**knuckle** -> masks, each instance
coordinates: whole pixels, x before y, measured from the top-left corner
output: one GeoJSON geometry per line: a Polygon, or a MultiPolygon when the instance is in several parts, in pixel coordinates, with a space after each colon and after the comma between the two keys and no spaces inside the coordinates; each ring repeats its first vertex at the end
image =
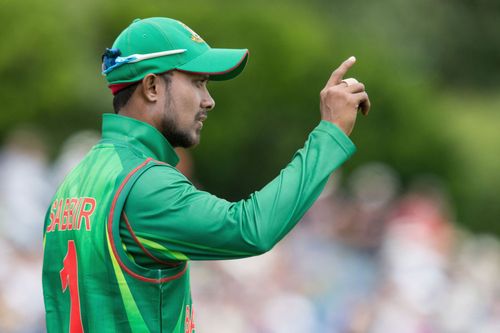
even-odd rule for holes
{"type": "Polygon", "coordinates": [[[348,103],[353,103],[357,102],[358,98],[361,97],[350,93],[344,89],[343,90],[341,86],[335,85],[337,86],[330,86],[326,87],[320,91],[320,97],[323,99],[334,99],[340,101],[344,101],[348,103]]]}
{"type": "Polygon", "coordinates": [[[335,90],[337,90],[333,87],[328,87],[324,89],[323,88],[322,92],[321,92],[324,97],[328,97],[332,95],[333,94],[335,94],[335,90]]]}

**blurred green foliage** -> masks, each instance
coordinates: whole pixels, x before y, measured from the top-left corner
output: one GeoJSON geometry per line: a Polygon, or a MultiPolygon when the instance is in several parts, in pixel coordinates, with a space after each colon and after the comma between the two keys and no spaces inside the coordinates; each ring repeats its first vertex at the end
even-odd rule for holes
{"type": "Polygon", "coordinates": [[[112,112],[111,96],[100,73],[100,56],[124,27],[137,17],[162,16],[174,17],[186,23],[214,47],[250,48],[250,60],[243,75],[230,82],[210,83],[210,88],[217,105],[204,129],[202,144],[194,150],[197,179],[211,192],[230,199],[240,198],[262,186],[280,171],[319,120],[319,92],[335,67],[349,55],[356,55],[358,62],[349,74],[365,82],[372,101],[372,113],[366,118],[360,117],[352,137],[358,148],[358,154],[344,167],[347,173],[361,164],[375,160],[387,163],[397,170],[406,184],[420,174],[436,174],[447,184],[458,212],[457,220],[475,230],[500,233],[497,221],[500,216],[500,179],[494,172],[500,169],[498,146],[500,139],[499,125],[500,39],[494,37],[500,26],[500,5],[490,1],[452,0],[434,1],[386,0],[377,2],[351,1],[256,1],[242,3],[219,0],[182,2],[172,1],[52,1],[2,1],[0,15],[3,24],[0,63],[2,113],[0,117],[0,139],[12,128],[27,123],[37,124],[50,136],[53,156],[57,154],[60,143],[72,133],[83,128],[99,129],[101,113],[112,112]]]}

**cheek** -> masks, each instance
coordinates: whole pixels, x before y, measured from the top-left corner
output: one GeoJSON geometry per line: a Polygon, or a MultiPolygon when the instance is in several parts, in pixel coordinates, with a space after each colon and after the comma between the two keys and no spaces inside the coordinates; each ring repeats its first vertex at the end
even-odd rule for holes
{"type": "Polygon", "coordinates": [[[193,93],[189,93],[184,95],[182,100],[178,101],[183,104],[179,105],[180,109],[180,117],[187,123],[192,123],[196,117],[197,114],[200,110],[200,104],[198,95],[193,93]]]}
{"type": "Polygon", "coordinates": [[[193,108],[188,101],[181,101],[177,100],[174,107],[170,110],[174,115],[176,124],[179,129],[183,131],[188,131],[192,128],[195,121],[196,113],[192,111],[193,108]]]}
{"type": "Polygon", "coordinates": [[[176,115],[179,127],[186,129],[193,126],[194,123],[196,123],[196,114],[200,111],[201,107],[200,107],[202,98],[200,93],[193,87],[192,87],[190,82],[184,82],[181,84],[174,84],[171,88],[170,93],[172,100],[172,106],[176,115]]]}

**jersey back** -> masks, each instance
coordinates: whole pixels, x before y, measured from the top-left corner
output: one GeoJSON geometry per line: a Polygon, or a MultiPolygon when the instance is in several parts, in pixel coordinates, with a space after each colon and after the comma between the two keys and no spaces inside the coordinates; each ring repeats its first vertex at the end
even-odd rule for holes
{"type": "Polygon", "coordinates": [[[48,210],[45,220],[44,233],[43,289],[46,311],[47,332],[194,332],[193,314],[189,284],[188,262],[179,262],[165,269],[151,269],[139,266],[127,252],[120,238],[119,225],[126,198],[134,182],[141,174],[159,163],[140,155],[125,144],[119,142],[101,141],[67,177],[57,191],[48,210]]]}

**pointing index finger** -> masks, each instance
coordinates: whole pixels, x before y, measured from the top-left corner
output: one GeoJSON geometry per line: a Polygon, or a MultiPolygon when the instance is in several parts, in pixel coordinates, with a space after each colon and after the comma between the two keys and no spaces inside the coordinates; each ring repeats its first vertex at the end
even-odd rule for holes
{"type": "Polygon", "coordinates": [[[327,86],[335,85],[340,83],[344,76],[347,72],[354,64],[356,62],[356,58],[353,56],[351,56],[340,65],[332,74],[330,78],[327,83],[327,86]]]}

